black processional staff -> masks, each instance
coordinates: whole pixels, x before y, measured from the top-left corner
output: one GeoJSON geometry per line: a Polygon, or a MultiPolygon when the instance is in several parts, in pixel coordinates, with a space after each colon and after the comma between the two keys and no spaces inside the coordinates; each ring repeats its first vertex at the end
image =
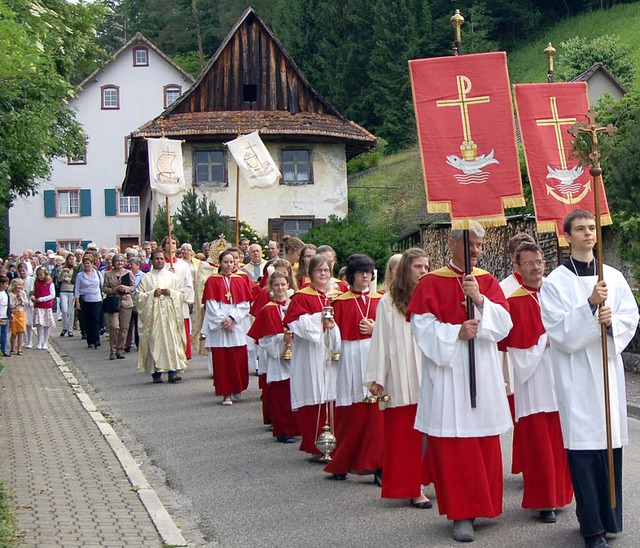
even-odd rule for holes
{"type": "MultiPolygon", "coordinates": [[[[477,394],[475,364],[475,351],[474,338],[468,339],[469,369],[469,377],[470,399],[472,408],[476,408],[476,398],[477,394]]],[[[461,27],[465,20],[457,8],[450,20],[455,29],[455,55],[462,55],[462,50],[461,27]]],[[[469,239],[469,228],[463,230],[464,258],[464,270],[465,276],[471,274],[470,248],[469,239]]],[[[471,297],[466,295],[466,311],[468,320],[474,319],[473,303],[471,297]]]]}
{"type": "MultiPolygon", "coordinates": [[[[591,164],[590,173],[592,177],[596,226],[596,257],[598,268],[598,282],[603,281],[603,248],[600,199],[600,180],[602,173],[602,169],[600,165],[601,154],[599,151],[598,134],[606,133],[611,137],[617,132],[617,128],[610,124],[605,127],[598,127],[596,122],[597,114],[591,107],[586,115],[589,123],[576,123],[567,130],[570,134],[574,136],[577,142],[582,133],[590,139],[590,152],[588,156],[591,164]]],[[[611,509],[616,507],[616,496],[614,476],[614,463],[613,458],[609,379],[607,333],[607,326],[601,323],[601,339],[603,370],[605,415],[610,504],[611,509]]],[[[602,302],[597,308],[601,309],[606,303],[602,302]]]]}

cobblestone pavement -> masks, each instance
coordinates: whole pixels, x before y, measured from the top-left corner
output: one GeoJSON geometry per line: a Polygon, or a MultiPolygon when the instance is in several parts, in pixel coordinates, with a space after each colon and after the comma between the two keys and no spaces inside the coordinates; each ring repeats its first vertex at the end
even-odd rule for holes
{"type": "MultiPolygon", "coordinates": [[[[55,352],[25,349],[24,355],[4,358],[5,369],[0,378],[0,478],[13,491],[17,508],[16,513],[24,546],[110,546],[161,546],[163,541],[158,532],[168,525],[171,534],[170,519],[141,474],[106,420],[96,409],[55,352]],[[155,526],[148,512],[157,513],[155,526]],[[134,487],[131,482],[137,471],[139,475],[134,487]],[[151,503],[143,504],[144,497],[150,495],[151,503]],[[161,523],[157,531],[158,515],[161,523]]],[[[171,544],[185,544],[178,533],[171,544]]]]}

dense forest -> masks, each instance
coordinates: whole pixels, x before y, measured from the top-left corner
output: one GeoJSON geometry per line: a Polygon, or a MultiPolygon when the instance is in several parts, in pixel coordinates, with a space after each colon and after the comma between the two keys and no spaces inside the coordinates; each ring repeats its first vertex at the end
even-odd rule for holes
{"type": "Polygon", "coordinates": [[[350,0],[257,0],[250,2],[242,0],[101,0],[111,11],[99,32],[100,43],[107,51],[114,52],[136,32],[140,32],[196,77],[204,63],[210,58],[245,8],[251,4],[279,38],[316,90],[343,113],[389,143],[391,149],[398,149],[413,143],[415,137],[410,88],[406,63],[407,59],[452,54],[453,30],[449,20],[457,7],[467,20],[463,28],[463,48],[466,53],[505,49],[509,51],[544,28],[565,17],[592,10],[606,9],[630,1],[620,0],[350,0]]]}

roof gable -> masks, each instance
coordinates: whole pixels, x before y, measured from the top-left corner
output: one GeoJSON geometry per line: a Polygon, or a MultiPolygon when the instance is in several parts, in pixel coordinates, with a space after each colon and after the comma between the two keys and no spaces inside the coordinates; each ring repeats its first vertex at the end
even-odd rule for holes
{"type": "MultiPolygon", "coordinates": [[[[188,73],[177,64],[169,57],[143,35],[138,32],[116,52],[114,53],[113,58],[107,65],[107,66],[111,63],[130,49],[130,48],[141,45],[145,46],[152,50],[160,57],[182,75],[184,79],[191,83],[194,81],[193,76],[188,73]]],[[[104,71],[106,66],[97,69],[83,80],[79,85],[79,89],[83,89],[87,83],[91,81],[96,75],[104,71]]]]}
{"type": "Polygon", "coordinates": [[[629,92],[624,85],[612,74],[602,62],[597,62],[591,66],[591,67],[572,79],[571,80],[572,82],[579,81],[589,82],[590,79],[598,72],[602,73],[611,83],[614,87],[618,89],[622,95],[624,95],[629,92]]]}
{"type": "Polygon", "coordinates": [[[269,111],[278,110],[293,113],[304,112],[342,116],[312,88],[283,46],[253,8],[249,7],[230,31],[198,79],[188,91],[165,111],[165,116],[171,113],[185,113],[254,110],[269,111]]]}

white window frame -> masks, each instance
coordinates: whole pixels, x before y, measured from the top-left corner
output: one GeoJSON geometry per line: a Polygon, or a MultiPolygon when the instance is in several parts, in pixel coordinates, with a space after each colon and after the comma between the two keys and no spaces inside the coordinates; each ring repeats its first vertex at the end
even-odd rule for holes
{"type": "Polygon", "coordinates": [[[169,84],[164,86],[163,90],[164,102],[164,108],[168,107],[180,97],[182,93],[182,86],[175,84],[169,84]],[[175,97],[170,101],[169,93],[176,93],[175,97]]]}
{"type": "Polygon", "coordinates": [[[139,205],[139,196],[125,196],[121,194],[121,189],[117,189],[116,195],[117,203],[117,216],[138,216],[140,208],[139,205]],[[135,211],[131,210],[135,209],[135,211]]]}
{"type": "Polygon", "coordinates": [[[149,66],[149,49],[143,46],[138,46],[133,49],[133,67],[145,67],[149,66]],[[144,53],[144,60],[138,60],[138,53],[144,53]]]}
{"type": "Polygon", "coordinates": [[[80,189],[59,189],[56,193],[56,212],[58,217],[78,217],[81,215],[80,204],[80,189]]]}
{"type": "Polygon", "coordinates": [[[79,247],[81,247],[81,239],[75,240],[56,240],[57,250],[65,249],[71,251],[75,251],[79,247]]]}
{"type": "Polygon", "coordinates": [[[118,110],[120,106],[119,87],[113,84],[109,84],[101,87],[101,108],[104,110],[118,110]],[[112,92],[115,93],[115,96],[112,95],[112,92]]]}

